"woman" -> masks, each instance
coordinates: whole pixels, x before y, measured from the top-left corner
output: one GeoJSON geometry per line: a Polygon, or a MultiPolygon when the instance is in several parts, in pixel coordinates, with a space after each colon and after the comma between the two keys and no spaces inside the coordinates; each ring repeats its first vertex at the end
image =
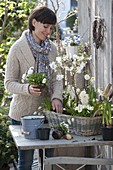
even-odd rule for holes
{"type": "MultiPolygon", "coordinates": [[[[52,105],[53,109],[60,113],[62,112],[62,89],[63,89],[62,85],[62,81],[56,81],[55,73],[53,73],[49,66],[50,62],[54,61],[57,56],[57,51],[55,46],[52,41],[49,40],[48,37],[52,32],[52,30],[56,22],[56,16],[54,12],[50,9],[46,7],[36,7],[31,13],[28,20],[29,25],[29,29],[23,32],[21,37],[14,43],[9,52],[6,64],[5,81],[5,87],[13,96],[10,106],[9,114],[11,121],[13,125],[19,125],[22,116],[27,115],[33,114],[38,109],[48,92],[42,93],[40,89],[33,85],[25,84],[22,83],[22,75],[32,67],[37,68],[36,71],[39,72],[45,72],[48,78],[50,84],[52,88],[51,89],[49,85],[49,90],[51,93],[51,97],[52,105]]],[[[29,150],[25,151],[21,150],[18,150],[18,170],[31,170],[33,159],[34,150],[29,150]]],[[[47,156],[51,156],[49,148],[46,152],[47,156]]]]}

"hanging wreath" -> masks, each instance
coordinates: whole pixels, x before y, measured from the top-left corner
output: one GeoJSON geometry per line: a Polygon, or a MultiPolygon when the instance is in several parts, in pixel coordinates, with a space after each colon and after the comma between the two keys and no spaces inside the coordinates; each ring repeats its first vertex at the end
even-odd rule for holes
{"type": "Polygon", "coordinates": [[[97,49],[101,46],[104,38],[104,27],[105,29],[104,23],[104,19],[99,18],[95,18],[94,22],[93,23],[93,40],[95,44],[97,49]]]}

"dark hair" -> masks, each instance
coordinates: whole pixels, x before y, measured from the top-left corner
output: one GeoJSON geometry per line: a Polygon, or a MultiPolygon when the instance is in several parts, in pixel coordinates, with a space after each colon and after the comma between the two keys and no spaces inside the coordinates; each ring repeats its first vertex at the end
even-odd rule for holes
{"type": "Polygon", "coordinates": [[[37,7],[33,9],[28,19],[29,28],[31,32],[34,30],[34,26],[32,24],[32,20],[35,19],[39,22],[40,22],[44,24],[50,24],[55,25],[57,20],[55,13],[50,9],[44,6],[42,7],[38,7],[37,5],[37,7]]]}

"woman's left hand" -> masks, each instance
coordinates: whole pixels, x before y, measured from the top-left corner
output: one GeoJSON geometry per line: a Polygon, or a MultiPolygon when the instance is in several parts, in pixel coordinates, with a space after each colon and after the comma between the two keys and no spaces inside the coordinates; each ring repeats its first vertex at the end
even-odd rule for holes
{"type": "Polygon", "coordinates": [[[63,108],[62,103],[59,99],[53,99],[52,102],[52,106],[54,111],[55,109],[57,113],[62,113],[63,112],[63,108]]]}

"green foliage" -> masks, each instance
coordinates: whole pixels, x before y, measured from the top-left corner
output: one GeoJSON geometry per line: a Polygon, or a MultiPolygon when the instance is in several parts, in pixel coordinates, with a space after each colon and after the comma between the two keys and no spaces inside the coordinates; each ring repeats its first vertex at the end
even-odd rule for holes
{"type": "Polygon", "coordinates": [[[46,97],[43,102],[42,105],[42,107],[43,109],[51,111],[52,109],[52,103],[49,97],[46,97]]]}
{"type": "Polygon", "coordinates": [[[15,158],[17,161],[17,150],[13,140],[10,133],[9,128],[10,122],[7,115],[8,111],[9,108],[7,107],[0,107],[0,169],[4,163],[8,163],[7,164],[12,162],[15,158]]]}
{"type": "Polygon", "coordinates": [[[27,24],[28,16],[30,11],[36,4],[36,0],[31,0],[33,1],[28,2],[28,0],[3,0],[1,1],[0,2],[0,105],[2,105],[2,107],[0,107],[0,170],[4,163],[8,163],[12,162],[14,158],[17,159],[17,150],[15,146],[14,142],[11,136],[9,129],[9,125],[10,123],[8,117],[9,103],[10,99],[8,93],[5,91],[4,86],[4,75],[6,59],[10,48],[15,41],[17,39],[18,39],[23,31],[23,30],[27,29],[27,24]]]}
{"type": "MultiPolygon", "coordinates": [[[[21,34],[23,30],[27,29],[27,22],[29,13],[32,8],[36,5],[36,1],[34,0],[33,0],[30,2],[27,1],[29,0],[21,0],[17,1],[13,0],[12,1],[8,0],[2,0],[4,1],[0,1],[0,64],[0,79],[3,85],[4,77],[5,65],[7,56],[10,48],[16,39],[18,39],[21,34]]],[[[0,104],[2,99],[2,98],[4,94],[4,90],[2,87],[2,89],[0,92],[0,104]],[[1,92],[2,90],[2,94],[1,92]]]]}
{"type": "Polygon", "coordinates": [[[66,21],[66,26],[71,28],[73,31],[74,23],[75,25],[75,21],[77,18],[77,10],[71,10],[70,12],[69,10],[66,21]]]}
{"type": "Polygon", "coordinates": [[[47,85],[48,82],[46,77],[47,77],[45,73],[41,72],[39,73],[33,73],[28,75],[27,78],[27,82],[32,85],[44,86],[47,85]]]}
{"type": "Polygon", "coordinates": [[[59,126],[58,127],[62,132],[63,130],[63,134],[67,134],[68,131],[69,133],[69,128],[68,124],[64,123],[66,122],[61,122],[59,126]]]}
{"type": "Polygon", "coordinates": [[[106,127],[111,126],[112,126],[112,102],[108,100],[110,99],[107,98],[107,96],[103,102],[103,103],[102,107],[103,105],[102,109],[103,111],[102,118],[102,122],[103,126],[108,126],[106,127]]]}

